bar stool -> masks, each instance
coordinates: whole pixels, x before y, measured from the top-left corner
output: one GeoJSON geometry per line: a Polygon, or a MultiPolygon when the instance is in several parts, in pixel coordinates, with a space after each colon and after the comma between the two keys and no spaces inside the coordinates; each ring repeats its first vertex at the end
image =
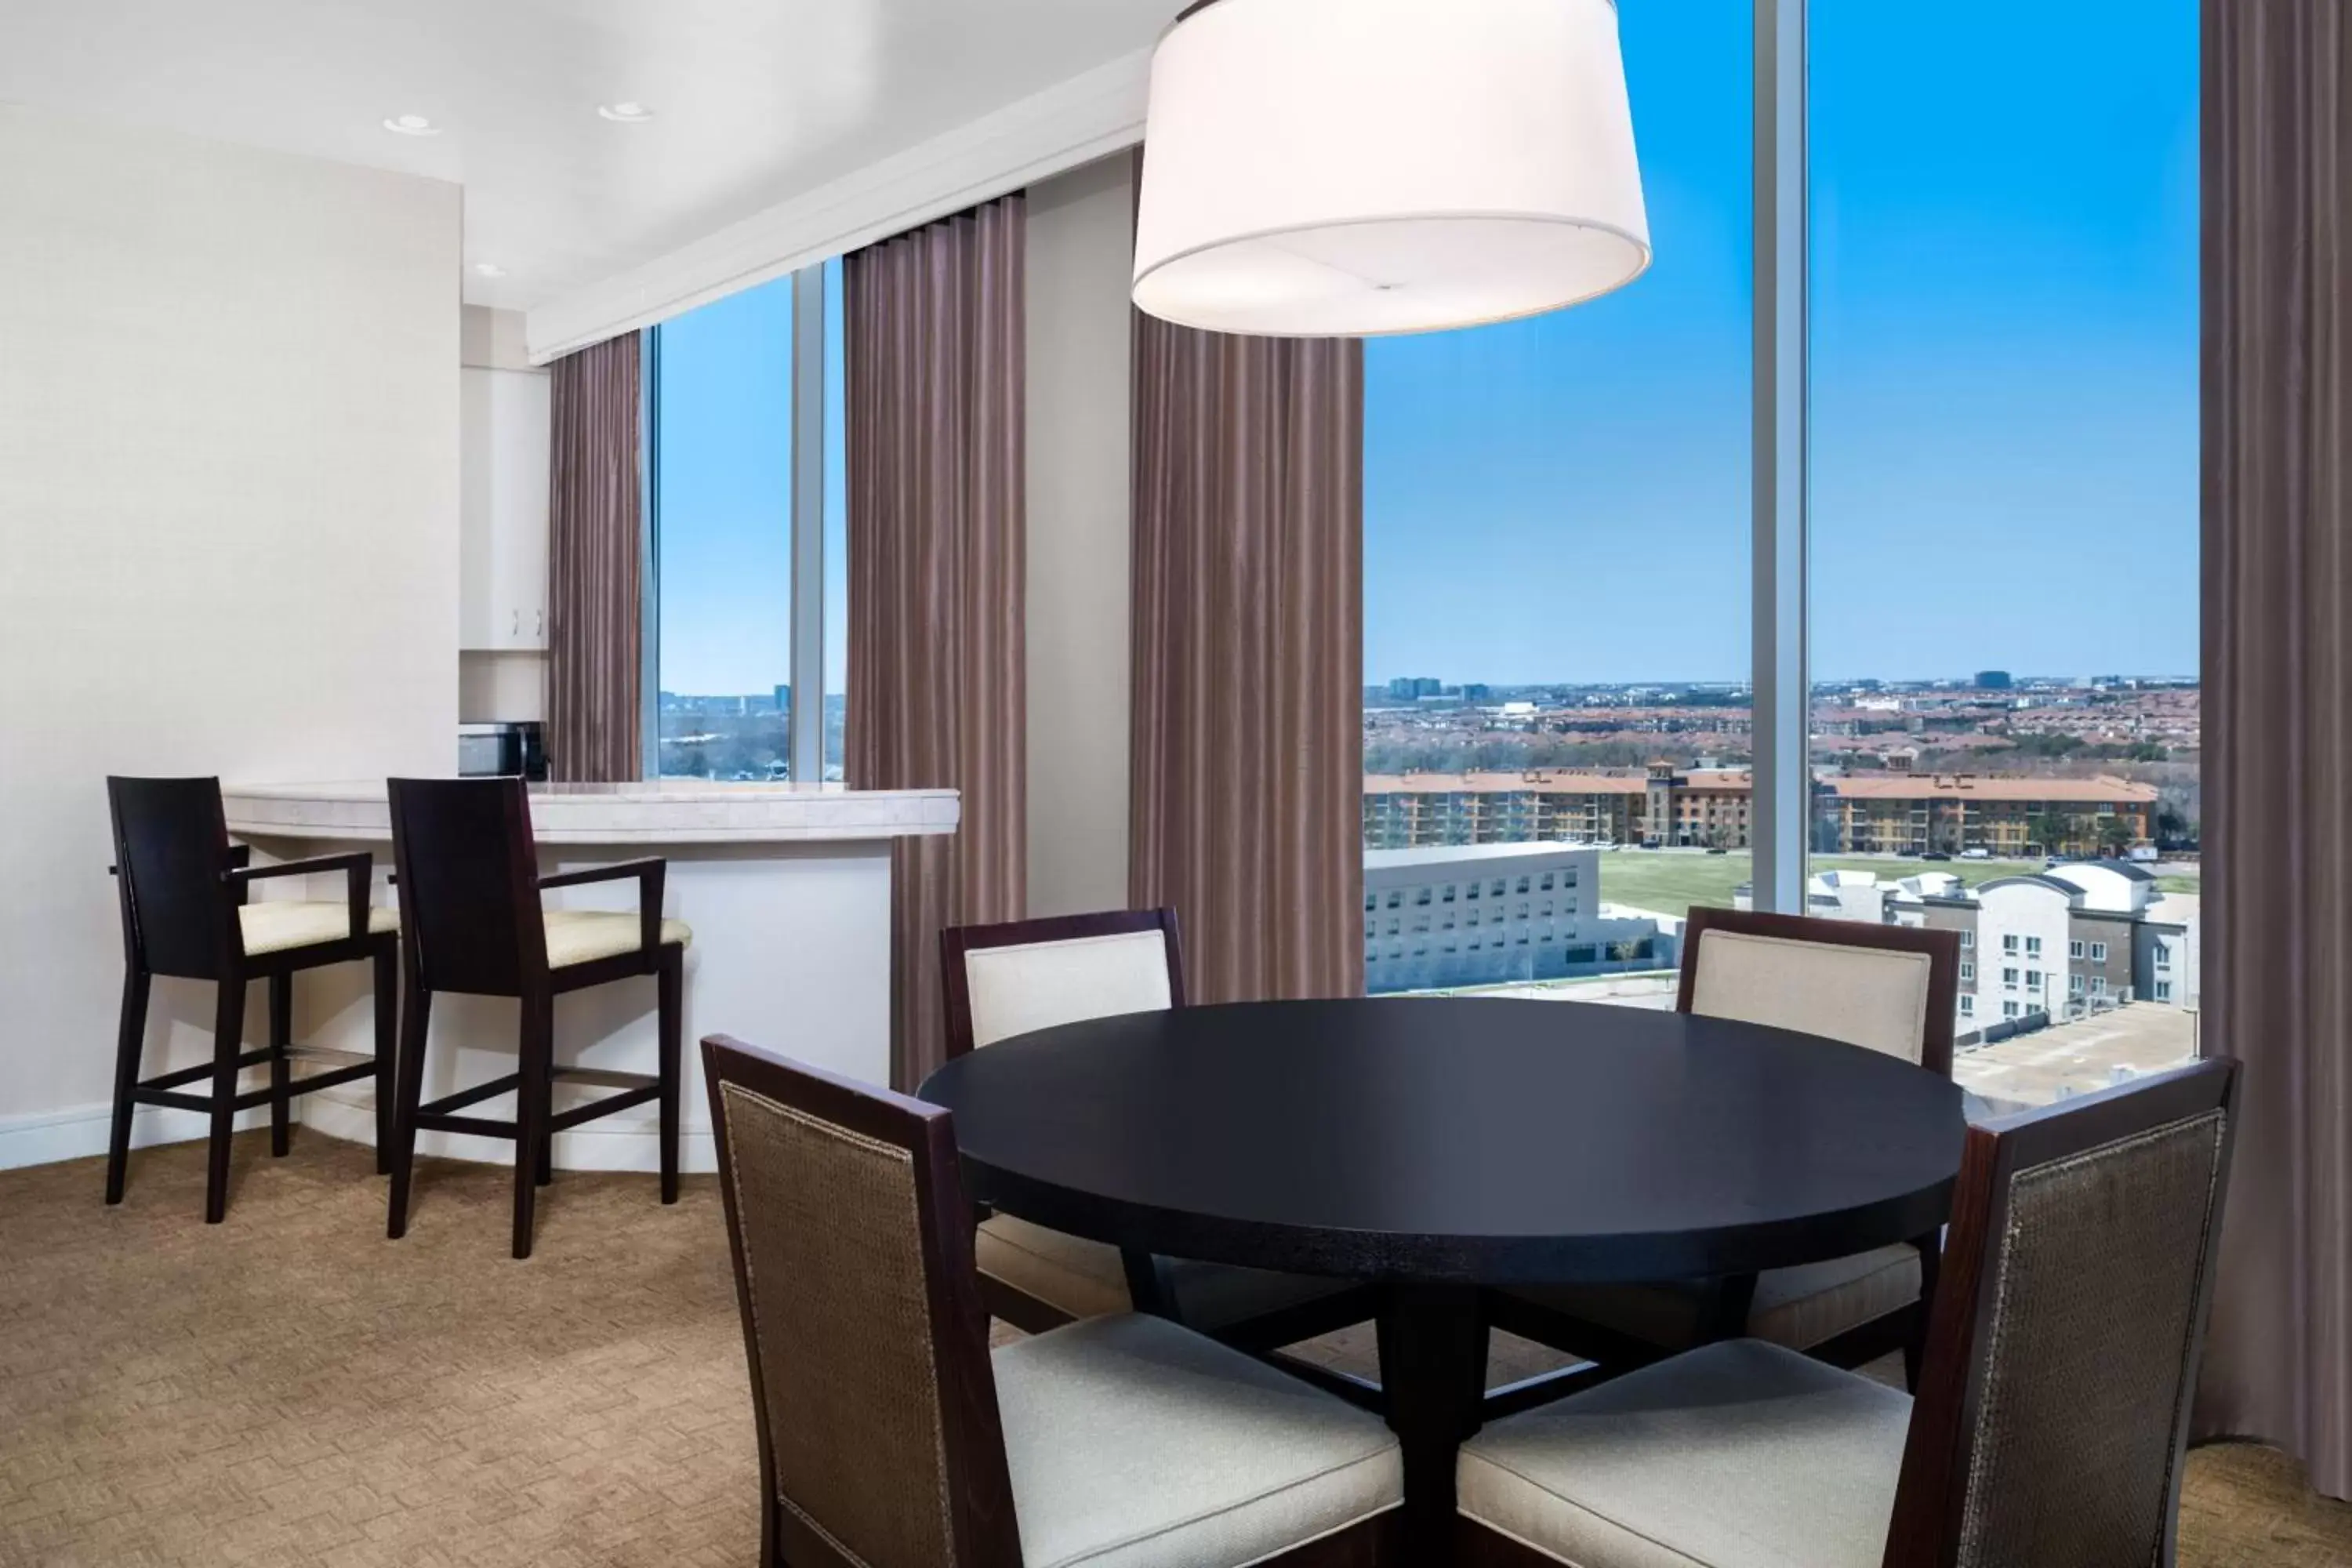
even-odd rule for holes
{"type": "Polygon", "coordinates": [[[510,778],[388,781],[396,871],[404,921],[406,988],[395,1107],[388,1236],[396,1240],[405,1233],[415,1138],[420,1128],[509,1139],[517,1142],[512,1256],[526,1259],[532,1249],[535,1188],[551,1179],[551,1134],[657,1100],[662,1204],[677,1202],[683,955],[692,935],[685,922],[661,918],[667,861],[646,858],[558,875],[540,876],[524,782],[510,778]],[[651,1075],[560,1067],[552,1059],[555,996],[641,974],[657,980],[658,1071],[651,1075]],[[431,997],[436,991],[516,997],[520,1010],[519,1070],[420,1105],[431,997]],[[639,883],[635,913],[543,910],[540,896],[547,889],[630,879],[639,883]],[[615,1090],[556,1116],[551,1102],[557,1079],[615,1090]],[[505,1122],[461,1112],[511,1089],[518,1095],[514,1120],[505,1122]]]}
{"type": "Polygon", "coordinates": [[[205,1222],[217,1225],[226,1215],[232,1122],[237,1110],[269,1105],[273,1157],[288,1153],[292,1097],[371,1077],[375,1079],[379,1173],[385,1170],[394,1075],[397,914],[369,903],[373,857],[363,850],[254,868],[248,847],[230,845],[217,778],[108,778],[107,783],[126,959],[105,1191],[108,1205],[122,1201],[134,1109],[141,1103],[194,1111],[209,1117],[205,1222]],[[292,978],[300,970],[352,962],[373,963],[376,1047],[373,1057],[291,1044],[292,978]],[[152,979],[157,975],[214,981],[217,989],[213,1061],[143,1080],[139,1077],[152,979]],[[349,896],[343,900],[247,901],[252,883],[332,870],[346,875],[349,896]],[[242,1049],[247,984],[257,978],[268,983],[269,1043],[255,1051],[242,1049]],[[268,1066],[268,1087],[240,1094],[236,1088],[242,1069],[268,1066]],[[295,1078],[296,1061],[335,1062],[328,1070],[295,1078]],[[181,1088],[207,1079],[210,1094],[185,1093],[181,1088]]]}

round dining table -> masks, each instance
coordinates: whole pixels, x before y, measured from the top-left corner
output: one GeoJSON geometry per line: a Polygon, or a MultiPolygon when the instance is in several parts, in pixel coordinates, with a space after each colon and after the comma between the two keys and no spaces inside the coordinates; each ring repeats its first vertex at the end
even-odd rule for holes
{"type": "Polygon", "coordinates": [[[1889,1056],[1786,1029],[1671,1012],[1547,1000],[1404,997],[1197,1005],[1077,1022],[999,1041],[950,1061],[922,1084],[921,1097],[950,1110],[972,1198],[1029,1221],[1141,1253],[1370,1281],[1377,1289],[1381,1407],[1403,1450],[1408,1561],[1443,1562],[1453,1527],[1454,1450],[1480,1424],[1487,1339],[1481,1287],[1740,1278],[1933,1235],[1946,1220],[1965,1134],[1962,1094],[1949,1079],[1889,1056]]]}

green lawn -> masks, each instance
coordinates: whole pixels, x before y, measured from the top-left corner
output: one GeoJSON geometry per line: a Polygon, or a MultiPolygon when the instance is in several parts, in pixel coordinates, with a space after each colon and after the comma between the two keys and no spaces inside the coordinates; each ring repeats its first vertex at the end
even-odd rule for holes
{"type": "MultiPolygon", "coordinates": [[[[1696,851],[1600,850],[1601,900],[1663,913],[1679,914],[1693,905],[1731,906],[1736,889],[1752,877],[1752,858],[1747,851],[1712,857],[1696,851]]],[[[1816,857],[1810,861],[1811,870],[1848,869],[1871,872],[1887,880],[1928,871],[1949,871],[1971,887],[2000,877],[2038,873],[2044,868],[2040,861],[1960,860],[1929,862],[1893,858],[1816,857]]],[[[2158,879],[2164,892],[2196,893],[2201,885],[2199,877],[2166,874],[2158,879]]]]}

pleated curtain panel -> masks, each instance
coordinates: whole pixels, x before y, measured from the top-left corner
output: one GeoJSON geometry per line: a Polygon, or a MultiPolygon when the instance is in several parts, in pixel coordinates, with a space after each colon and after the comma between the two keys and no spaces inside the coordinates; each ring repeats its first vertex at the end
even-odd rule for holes
{"type": "Polygon", "coordinates": [[[549,539],[549,688],[547,737],[550,773],[558,782],[631,781],[642,776],[642,606],[639,337],[632,332],[565,356],[551,364],[551,443],[549,539]]]}
{"type": "Polygon", "coordinates": [[[844,268],[848,585],[847,779],[859,789],[953,787],[961,792],[961,829],[951,837],[899,838],[894,849],[893,1082],[908,1089],[943,1059],[946,1042],[938,937],[943,926],[1017,919],[1025,911],[1025,225],[1024,199],[1016,194],[849,255],[844,268]]]}
{"type": "Polygon", "coordinates": [[[2205,1049],[2242,1058],[2242,1120],[2196,1418],[2201,1432],[2269,1440],[2305,1461],[2320,1492],[2352,1500],[2352,844],[2345,782],[2352,776],[2352,26],[2339,0],[2206,0],[2203,38],[2203,539],[2205,952],[2202,984],[2205,1049]]]}
{"type": "Polygon", "coordinates": [[[1133,318],[1130,901],[1138,907],[1173,906],[1183,926],[1188,990],[1198,1002],[1346,996],[1362,992],[1361,736],[1363,348],[1360,341],[1236,337],[1181,328],[1138,311],[1133,318]]]}

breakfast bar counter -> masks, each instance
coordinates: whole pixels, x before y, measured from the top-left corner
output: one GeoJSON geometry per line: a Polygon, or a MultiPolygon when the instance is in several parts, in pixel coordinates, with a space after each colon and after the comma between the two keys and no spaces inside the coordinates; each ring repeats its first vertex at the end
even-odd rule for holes
{"type": "MultiPolygon", "coordinates": [[[[889,1081],[891,843],[899,837],[954,833],[961,816],[954,790],[862,792],[832,785],[685,782],[533,785],[530,808],[545,873],[656,855],[668,859],[664,914],[691,926],[684,995],[688,1066],[682,1154],[688,1171],[714,1168],[696,1039],[725,1031],[870,1083],[889,1081]]],[[[375,852],[375,901],[395,906],[386,788],[380,782],[224,784],[227,828],[267,862],[359,847],[375,852]]],[[[558,999],[556,1058],[566,1064],[628,1071],[650,1071],[656,1049],[654,983],[648,978],[558,999]]],[[[425,1099],[513,1070],[518,1012],[512,1000],[442,994],[435,1000],[425,1099]]],[[[373,1032],[363,984],[327,971],[297,987],[297,1038],[341,1048],[372,1050],[373,1032]]],[[[556,1135],[553,1159],[560,1168],[654,1170],[657,1156],[651,1110],[641,1121],[625,1114],[556,1135]]],[[[367,1089],[356,1087],[309,1096],[302,1119],[333,1135],[372,1141],[374,1116],[367,1089]]],[[[634,882],[561,889],[544,895],[550,909],[632,910],[634,882]]],[[[429,1132],[420,1135],[419,1153],[503,1162],[513,1156],[506,1142],[429,1132]]],[[[339,877],[260,883],[257,897],[339,898],[339,877]]]]}

